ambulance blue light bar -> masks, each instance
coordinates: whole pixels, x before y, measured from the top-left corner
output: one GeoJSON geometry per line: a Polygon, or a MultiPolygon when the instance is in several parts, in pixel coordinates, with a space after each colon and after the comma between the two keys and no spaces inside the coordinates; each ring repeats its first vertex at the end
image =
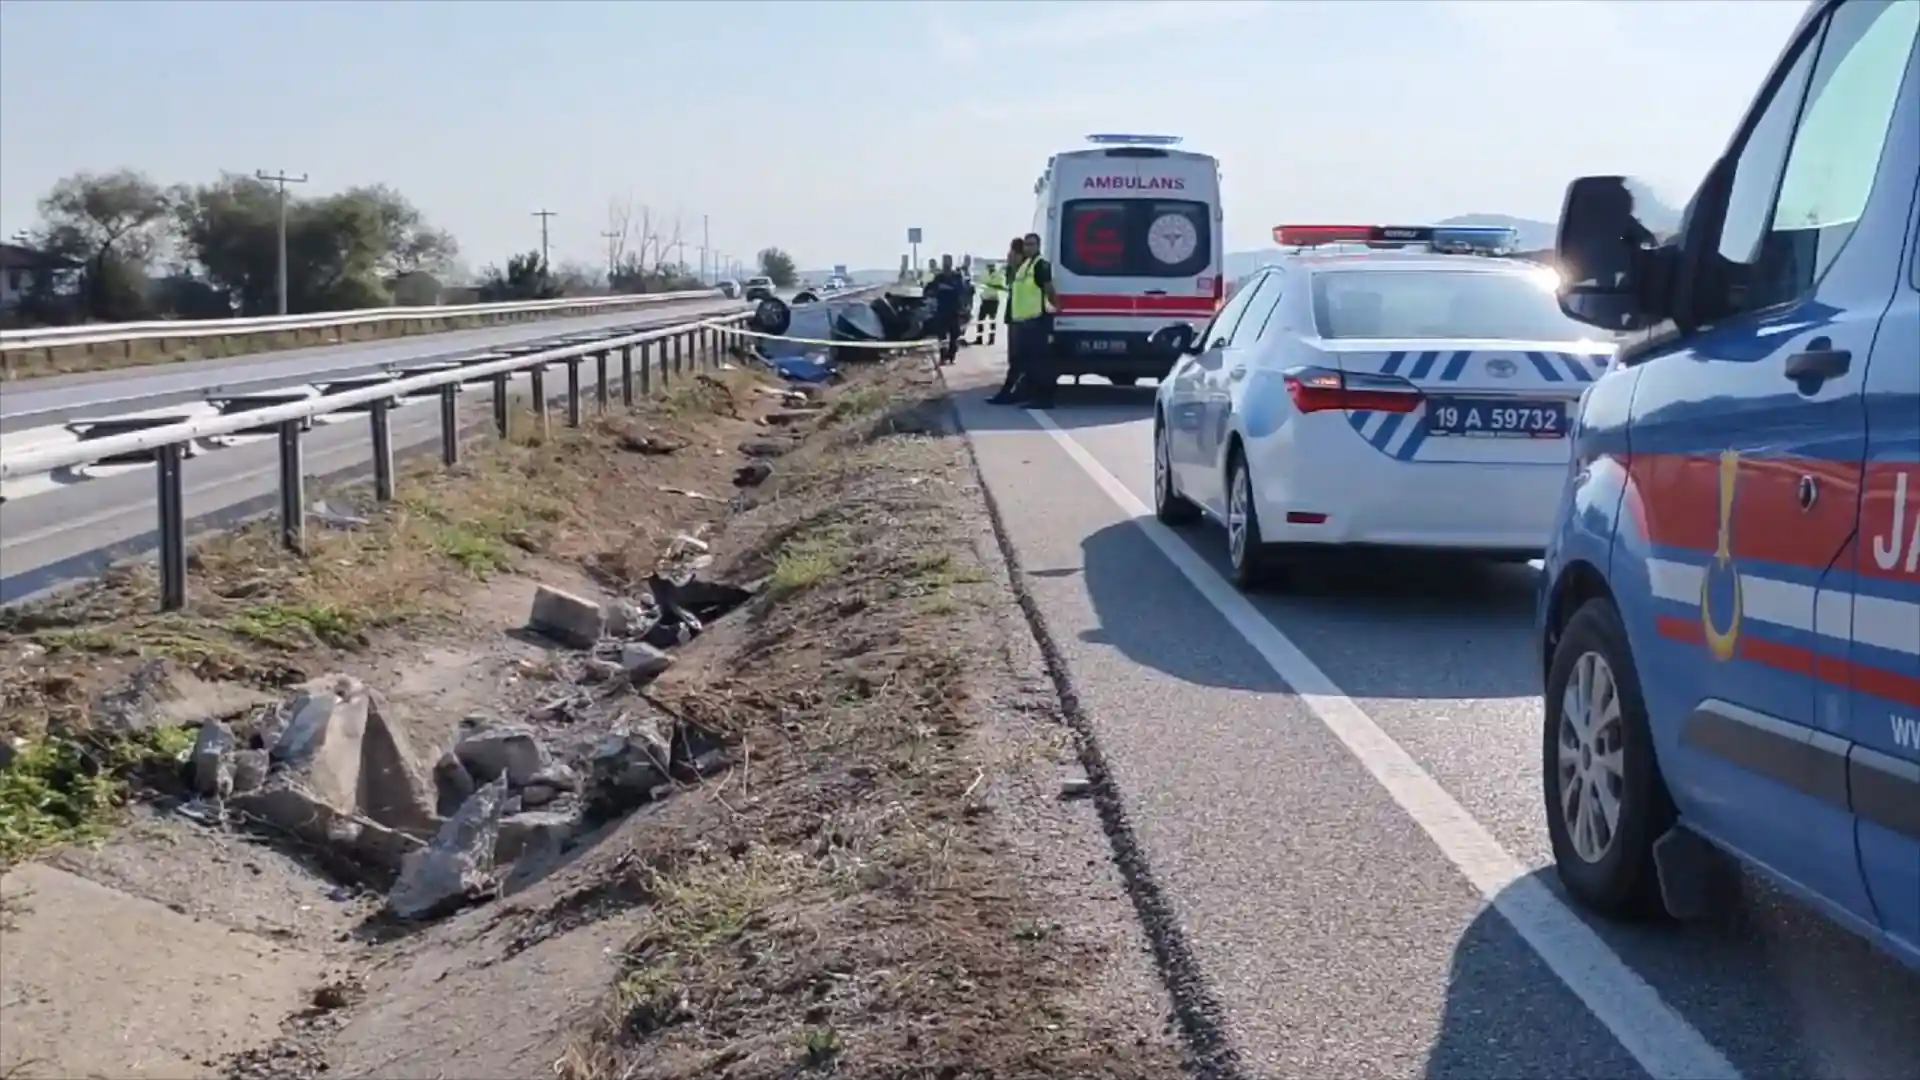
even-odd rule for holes
{"type": "Polygon", "coordinates": [[[1511,252],[1517,244],[1517,230],[1504,227],[1437,226],[1288,225],[1274,227],[1273,233],[1276,243],[1288,247],[1308,247],[1329,244],[1361,244],[1374,248],[1397,248],[1423,246],[1435,251],[1460,253],[1503,254],[1511,252]]]}
{"type": "Polygon", "coordinates": [[[1086,141],[1098,145],[1170,146],[1183,142],[1183,137],[1170,135],[1140,134],[1096,133],[1086,135],[1086,141]]]}

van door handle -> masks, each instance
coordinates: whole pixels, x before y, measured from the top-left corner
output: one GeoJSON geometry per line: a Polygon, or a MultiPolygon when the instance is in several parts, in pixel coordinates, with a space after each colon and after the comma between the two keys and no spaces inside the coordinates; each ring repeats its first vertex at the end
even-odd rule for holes
{"type": "Polygon", "coordinates": [[[1786,377],[1795,381],[1822,381],[1846,374],[1850,368],[1851,354],[1849,350],[1832,348],[1830,339],[1821,337],[1810,341],[1808,349],[1788,356],[1784,368],[1786,377]]]}

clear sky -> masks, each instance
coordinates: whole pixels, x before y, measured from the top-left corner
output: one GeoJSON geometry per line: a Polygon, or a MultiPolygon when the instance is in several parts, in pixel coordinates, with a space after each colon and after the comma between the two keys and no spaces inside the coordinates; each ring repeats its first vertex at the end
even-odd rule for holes
{"type": "Polygon", "coordinates": [[[165,181],[203,181],[223,170],[309,172],[311,193],[377,181],[398,187],[458,238],[470,265],[494,262],[538,242],[537,208],[551,208],[555,259],[601,260],[610,199],[629,197],[683,223],[691,261],[705,215],[715,249],[740,256],[777,243],[807,266],[893,266],[910,225],[925,228],[928,250],[996,252],[1031,219],[1031,186],[1050,153],[1076,145],[1087,131],[1169,132],[1222,159],[1230,247],[1259,248],[1280,219],[1414,222],[1474,211],[1553,220],[1567,180],[1580,173],[1623,172],[1642,177],[1677,207],[1724,143],[1804,7],[1804,0],[1108,0],[1104,2],[507,2],[0,1],[0,237],[31,224],[38,195],[69,172],[135,166],[165,181]]]}

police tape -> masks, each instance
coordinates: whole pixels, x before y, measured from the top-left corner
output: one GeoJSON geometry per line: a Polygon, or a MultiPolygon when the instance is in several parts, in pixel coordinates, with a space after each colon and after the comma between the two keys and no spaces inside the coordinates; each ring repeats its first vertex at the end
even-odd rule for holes
{"type": "Polygon", "coordinates": [[[885,350],[901,350],[937,346],[941,341],[937,338],[926,338],[909,341],[822,340],[763,333],[744,329],[738,326],[710,320],[701,325],[725,330],[730,335],[762,340],[836,348],[859,348],[885,350]]]}

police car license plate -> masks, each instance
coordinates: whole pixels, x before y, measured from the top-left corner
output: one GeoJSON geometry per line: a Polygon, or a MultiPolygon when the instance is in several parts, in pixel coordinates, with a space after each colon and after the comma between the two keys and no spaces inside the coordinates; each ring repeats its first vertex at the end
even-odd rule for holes
{"type": "Polygon", "coordinates": [[[1430,436],[1554,439],[1564,437],[1567,429],[1567,403],[1560,401],[1537,401],[1459,397],[1428,397],[1427,402],[1427,421],[1430,436]]]}

